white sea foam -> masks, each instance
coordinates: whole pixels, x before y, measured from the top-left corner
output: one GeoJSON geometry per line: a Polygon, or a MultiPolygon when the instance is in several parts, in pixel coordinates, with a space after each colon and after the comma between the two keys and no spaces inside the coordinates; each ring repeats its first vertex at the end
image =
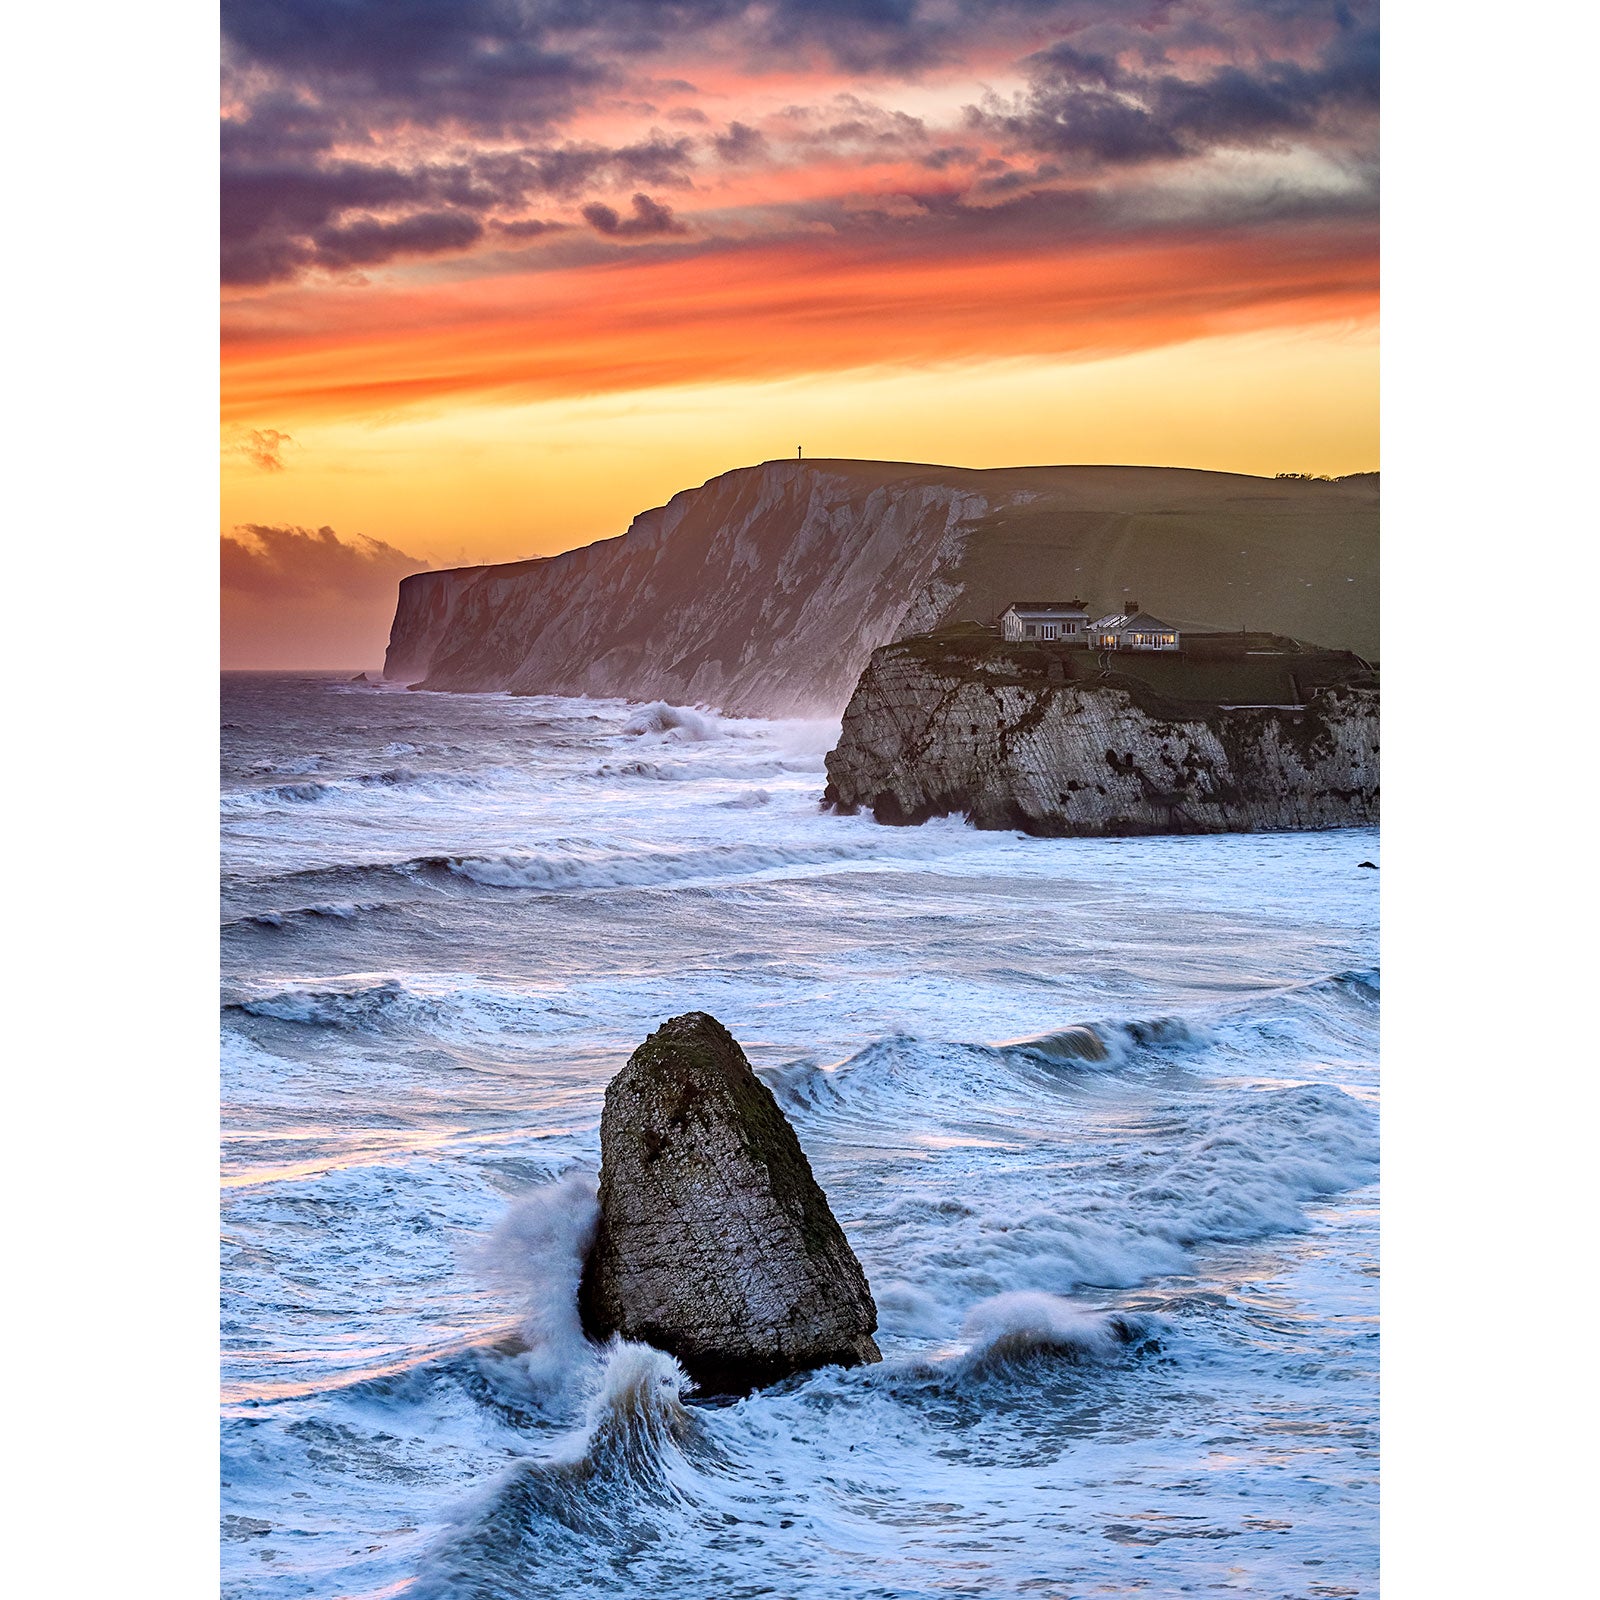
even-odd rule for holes
{"type": "Polygon", "coordinates": [[[491,1273],[524,1303],[520,1331],[528,1347],[525,1359],[530,1380],[544,1392],[570,1383],[592,1357],[577,1311],[578,1283],[598,1216],[595,1176],[580,1169],[519,1199],[498,1223],[484,1250],[491,1273]]]}
{"type": "Polygon", "coordinates": [[[937,1338],[945,1332],[948,1319],[946,1311],[935,1296],[926,1289],[900,1279],[893,1279],[874,1286],[873,1291],[879,1315],[881,1332],[917,1338],[937,1338]]]}
{"type": "Polygon", "coordinates": [[[1374,1175],[1377,1157],[1376,1119],[1371,1106],[1329,1085],[1307,1086],[1226,1094],[1219,1106],[1186,1112],[1183,1123],[1186,1137],[1176,1156],[1128,1192],[1128,1205],[1152,1228],[1181,1246],[1255,1238],[1269,1233],[1298,1231],[1306,1225],[1303,1202],[1365,1183],[1374,1175]]]}

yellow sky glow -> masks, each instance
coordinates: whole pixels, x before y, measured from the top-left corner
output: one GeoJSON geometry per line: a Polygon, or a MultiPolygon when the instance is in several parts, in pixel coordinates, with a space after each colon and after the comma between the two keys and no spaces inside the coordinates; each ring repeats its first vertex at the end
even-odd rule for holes
{"type": "Polygon", "coordinates": [[[1094,462],[1173,465],[1264,474],[1289,470],[1336,474],[1373,469],[1378,465],[1377,329],[1370,320],[1200,340],[1101,360],[1013,360],[915,372],[850,372],[779,381],[717,383],[495,407],[481,402],[383,422],[275,415],[274,425],[292,435],[284,471],[269,474],[230,454],[223,471],[223,521],[333,526],[340,535],[377,537],[440,566],[552,553],[621,532],[634,514],[729,468],[793,454],[918,461],[971,467],[1094,462]]]}

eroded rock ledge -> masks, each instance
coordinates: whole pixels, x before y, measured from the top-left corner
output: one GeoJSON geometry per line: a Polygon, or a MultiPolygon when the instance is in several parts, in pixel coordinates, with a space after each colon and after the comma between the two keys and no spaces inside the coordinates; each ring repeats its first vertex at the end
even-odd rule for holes
{"type": "Polygon", "coordinates": [[[1353,654],[1315,649],[1275,635],[1185,635],[1183,657],[1104,656],[1078,646],[1004,643],[984,628],[960,627],[882,647],[874,653],[845,712],[839,745],[828,757],[824,804],[849,813],[868,808],[880,822],[912,825],[942,815],[963,815],[978,827],[1053,836],[1322,829],[1376,824],[1378,817],[1378,693],[1376,672],[1353,654]]]}

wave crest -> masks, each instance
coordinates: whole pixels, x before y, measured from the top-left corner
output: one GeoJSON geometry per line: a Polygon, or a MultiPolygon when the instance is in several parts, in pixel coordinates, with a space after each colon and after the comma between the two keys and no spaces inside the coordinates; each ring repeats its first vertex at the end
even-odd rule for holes
{"type": "Polygon", "coordinates": [[[290,985],[282,989],[234,998],[225,1004],[224,1011],[294,1024],[369,1032],[388,1031],[423,1033],[446,1039],[541,1035],[566,1016],[558,1000],[525,992],[472,974],[411,974],[393,978],[357,973],[329,979],[320,984],[290,985]]]}
{"type": "Polygon", "coordinates": [[[383,909],[382,903],[338,902],[327,902],[282,909],[268,909],[238,918],[227,926],[256,926],[281,930],[291,922],[312,919],[316,920],[353,921],[365,914],[383,909]]]}
{"type": "Polygon", "coordinates": [[[971,1307],[960,1330],[969,1347],[958,1363],[964,1374],[984,1377],[1039,1357],[1049,1356],[1075,1363],[1106,1363],[1134,1349],[1159,1349],[1154,1319],[1146,1316],[1089,1308],[1044,1291],[1018,1291],[995,1295],[971,1307]]]}
{"type": "Polygon", "coordinates": [[[918,1107],[955,1109],[969,1105],[980,1086],[999,1088],[1030,1085],[1055,1091],[1062,1084],[1062,1069],[1115,1071],[1137,1066],[1145,1055],[1161,1060],[1172,1054],[1204,1049],[1213,1042],[1212,1030],[1200,1023],[1173,1017],[1075,1024],[1040,1035],[994,1044],[924,1040],[906,1034],[877,1039],[840,1064],[826,1067],[808,1058],[757,1070],[790,1112],[867,1109],[901,1100],[909,1111],[918,1107]]]}
{"type": "MultiPolygon", "coordinates": [[[[627,853],[560,856],[537,854],[444,858],[450,872],[485,888],[569,890],[615,887],[645,887],[696,878],[750,875],[775,868],[844,864],[870,854],[872,844],[851,842],[818,846],[728,844],[676,851],[656,850],[627,853]]],[[[425,867],[439,864],[430,859],[416,864],[425,867]]]]}
{"type": "Polygon", "coordinates": [[[682,1367],[671,1355],[645,1344],[618,1339],[610,1342],[589,1402],[585,1432],[564,1464],[587,1474],[625,1475],[637,1481],[655,1476],[670,1455],[694,1430],[694,1421],[683,1399],[692,1386],[682,1367]]]}
{"type": "Polygon", "coordinates": [[[675,742],[707,742],[724,736],[725,731],[719,718],[712,714],[694,708],[674,706],[664,701],[655,701],[641,708],[625,724],[621,732],[628,736],[660,735],[675,742]]]}
{"type": "Polygon", "coordinates": [[[249,790],[232,791],[221,797],[224,815],[286,805],[296,806],[400,791],[445,794],[488,789],[503,779],[516,776],[506,767],[476,771],[421,771],[402,766],[379,771],[355,774],[344,778],[326,778],[273,784],[249,790]]]}
{"type": "Polygon", "coordinates": [[[410,1593],[420,1600],[458,1600],[461,1595],[527,1594],[529,1579],[552,1564],[565,1568],[573,1561],[613,1560],[660,1540],[665,1508],[692,1504],[692,1474],[682,1452],[688,1444],[709,1458],[715,1455],[682,1399],[688,1379],[672,1358],[648,1346],[617,1341],[609,1347],[590,1399],[585,1426],[566,1447],[543,1459],[518,1463],[488,1494],[459,1512],[457,1527],[430,1552],[410,1593]]]}

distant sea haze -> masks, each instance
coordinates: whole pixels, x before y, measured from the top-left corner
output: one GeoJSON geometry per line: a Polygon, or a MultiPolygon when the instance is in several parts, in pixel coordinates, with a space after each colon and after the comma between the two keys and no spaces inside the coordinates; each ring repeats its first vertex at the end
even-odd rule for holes
{"type": "Polygon", "coordinates": [[[836,721],[735,719],[666,701],[410,691],[314,674],[245,674],[223,680],[224,1592],[232,1600],[406,1592],[435,1598],[774,1593],[806,1600],[1127,1587],[1171,1595],[1227,1582],[1237,1595],[1374,1592],[1377,918],[1378,839],[1370,832],[1125,840],[1028,839],[947,819],[900,830],[818,808],[836,721]],[[731,1028],[783,1106],[874,1289],[883,1365],[810,1374],[730,1406],[697,1401],[666,1358],[644,1346],[591,1347],[576,1328],[577,1264],[593,1214],[598,1114],[606,1080],[661,1020],[697,1008],[731,1028]]]}

